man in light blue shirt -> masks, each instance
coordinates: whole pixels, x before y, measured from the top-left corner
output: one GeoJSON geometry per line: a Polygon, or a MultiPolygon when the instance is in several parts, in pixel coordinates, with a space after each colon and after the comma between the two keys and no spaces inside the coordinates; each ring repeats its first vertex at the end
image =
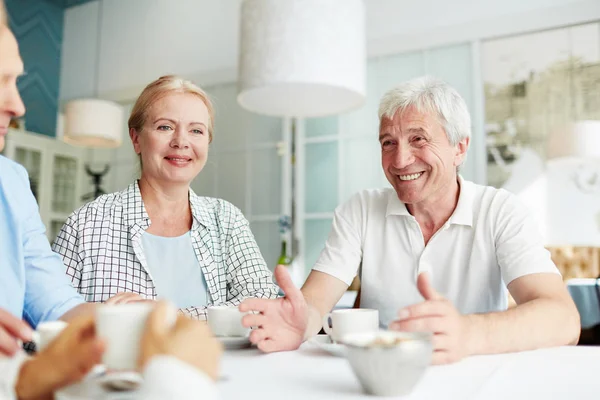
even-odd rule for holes
{"type": "Polygon", "coordinates": [[[23,167],[0,155],[0,230],[0,305],[14,315],[23,318],[34,328],[41,322],[58,319],[74,308],[85,302],[72,286],[64,274],[62,260],[56,253],[52,252],[38,210],[37,203],[31,192],[26,171],[23,167]]]}
{"type": "MultiPolygon", "coordinates": [[[[17,349],[17,338],[24,340],[30,339],[30,328],[19,320],[23,319],[34,329],[40,322],[59,319],[68,320],[79,314],[92,312],[93,306],[85,303],[64,275],[64,268],[60,257],[51,251],[39,213],[36,201],[31,191],[27,174],[23,167],[0,155],[0,310],[0,353],[13,354],[17,349]]],[[[10,31],[4,27],[0,42],[1,51],[0,68],[0,152],[3,148],[10,120],[24,115],[25,109],[18,92],[16,83],[18,76],[23,73],[23,63],[20,57],[16,40],[10,31]]]]}

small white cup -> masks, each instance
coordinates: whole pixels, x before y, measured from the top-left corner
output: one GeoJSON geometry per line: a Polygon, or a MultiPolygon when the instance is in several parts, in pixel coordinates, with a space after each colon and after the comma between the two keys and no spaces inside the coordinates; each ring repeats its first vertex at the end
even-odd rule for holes
{"type": "Polygon", "coordinates": [[[343,336],[352,333],[372,332],[379,330],[379,314],[377,309],[343,309],[341,310],[335,310],[325,315],[322,322],[324,330],[330,337],[332,341],[336,342],[341,340],[343,336]],[[331,318],[331,326],[329,321],[331,318]]]}
{"type": "Polygon", "coordinates": [[[50,342],[52,342],[68,324],[63,321],[51,321],[47,322],[40,323],[37,327],[36,331],[33,332],[33,341],[36,345],[37,352],[44,350],[50,342]]]}
{"type": "Polygon", "coordinates": [[[138,361],[141,339],[143,335],[148,317],[154,308],[154,304],[148,303],[129,303],[131,304],[111,305],[105,304],[98,306],[96,314],[96,334],[106,342],[106,349],[101,360],[108,370],[136,370],[138,361]]]}
{"type": "Polygon", "coordinates": [[[226,337],[244,337],[249,335],[250,329],[243,326],[242,321],[243,316],[247,314],[240,312],[237,306],[212,306],[207,308],[207,321],[210,328],[215,336],[226,337]]]}

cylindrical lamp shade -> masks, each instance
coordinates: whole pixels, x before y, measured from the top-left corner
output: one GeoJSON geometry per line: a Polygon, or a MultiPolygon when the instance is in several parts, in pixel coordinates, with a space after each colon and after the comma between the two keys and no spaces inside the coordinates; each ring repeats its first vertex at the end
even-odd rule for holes
{"type": "Polygon", "coordinates": [[[63,141],[73,145],[97,148],[112,148],[120,146],[122,141],[123,122],[123,110],[121,106],[113,102],[96,99],[83,99],[72,101],[66,104],[65,108],[64,131],[63,141]]]}
{"type": "Polygon", "coordinates": [[[600,159],[600,121],[590,120],[584,120],[575,123],[565,130],[560,132],[555,133],[549,141],[547,159],[568,157],[587,158],[595,158],[600,159]]]}
{"type": "Polygon", "coordinates": [[[239,68],[239,87],[238,101],[241,106],[256,113],[278,116],[303,117],[314,117],[336,114],[356,108],[363,104],[365,98],[366,64],[366,44],[364,4],[362,0],[244,0],[242,4],[239,68]]]}

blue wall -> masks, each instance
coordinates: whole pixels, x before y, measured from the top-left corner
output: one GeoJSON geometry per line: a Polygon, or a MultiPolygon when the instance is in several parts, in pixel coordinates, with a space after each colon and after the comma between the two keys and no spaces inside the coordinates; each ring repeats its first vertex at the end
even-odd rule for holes
{"type": "Polygon", "coordinates": [[[64,11],[62,7],[56,3],[44,0],[7,0],[6,4],[9,16],[10,25],[19,43],[21,55],[25,65],[26,75],[20,78],[19,89],[26,107],[25,123],[27,130],[55,137],[58,108],[61,48],[63,33],[64,11]]]}

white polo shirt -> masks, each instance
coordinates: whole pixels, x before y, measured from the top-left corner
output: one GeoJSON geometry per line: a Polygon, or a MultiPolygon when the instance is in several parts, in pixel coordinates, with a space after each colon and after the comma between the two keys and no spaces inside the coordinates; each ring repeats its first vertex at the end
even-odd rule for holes
{"type": "Polygon", "coordinates": [[[360,270],[361,284],[361,307],[379,309],[381,325],[386,326],[395,319],[400,308],[423,301],[416,287],[416,278],[421,271],[429,271],[434,288],[452,302],[462,314],[505,310],[508,304],[506,285],[516,278],[533,273],[559,273],[544,246],[541,235],[532,216],[516,197],[505,190],[474,184],[459,177],[460,191],[457,207],[449,219],[425,246],[420,226],[391,188],[361,191],[335,210],[331,233],[313,269],[334,276],[349,285],[360,270]]]}

